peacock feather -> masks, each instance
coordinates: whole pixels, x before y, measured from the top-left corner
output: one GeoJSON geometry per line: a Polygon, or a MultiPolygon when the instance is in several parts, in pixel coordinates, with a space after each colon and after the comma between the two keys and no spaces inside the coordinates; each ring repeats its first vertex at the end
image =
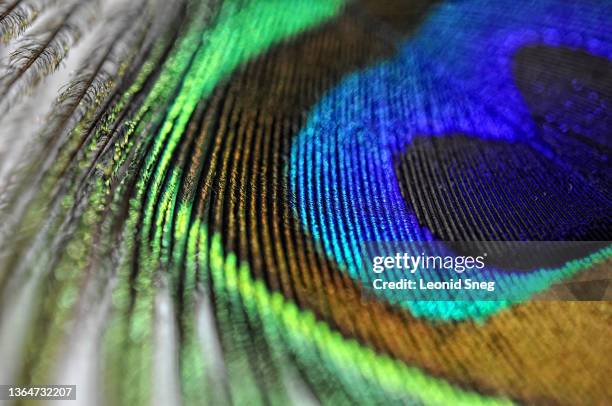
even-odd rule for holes
{"type": "Polygon", "coordinates": [[[53,384],[76,385],[76,404],[142,405],[371,404],[531,404],[602,405],[612,403],[611,287],[612,183],[609,164],[612,134],[612,3],[608,0],[444,0],[0,0],[0,384],[27,386],[53,384]],[[369,289],[371,275],[364,271],[363,244],[374,241],[599,241],[598,251],[570,256],[563,264],[518,275],[491,272],[495,281],[519,292],[512,300],[409,300],[369,289]],[[591,295],[585,299],[570,286],[590,283],[591,295]]]}

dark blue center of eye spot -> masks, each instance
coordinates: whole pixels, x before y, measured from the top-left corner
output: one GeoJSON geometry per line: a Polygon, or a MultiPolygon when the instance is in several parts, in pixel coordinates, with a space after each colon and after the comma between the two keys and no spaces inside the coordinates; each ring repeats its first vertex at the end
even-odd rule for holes
{"type": "Polygon", "coordinates": [[[566,240],[603,240],[609,238],[612,230],[608,215],[612,200],[596,188],[586,183],[580,175],[566,170],[528,145],[503,141],[486,140],[462,135],[451,135],[443,137],[418,137],[395,161],[396,172],[404,198],[409,206],[413,208],[420,223],[427,226],[438,239],[445,241],[498,241],[538,240],[543,241],[566,240]]]}
{"type": "Polygon", "coordinates": [[[521,49],[515,54],[512,68],[515,81],[536,123],[540,138],[554,154],[558,160],[562,161],[583,177],[584,182],[606,194],[612,187],[609,158],[612,152],[612,62],[606,58],[595,56],[581,50],[572,50],[563,47],[529,46],[521,49]]]}
{"type": "MultiPolygon", "coordinates": [[[[531,46],[520,49],[514,57],[513,76],[537,126],[538,142],[554,154],[546,157],[528,144],[498,140],[486,140],[463,134],[451,134],[438,137],[423,136],[415,138],[405,151],[395,156],[395,169],[404,200],[413,210],[420,224],[425,225],[438,240],[449,241],[564,241],[570,240],[607,241],[612,234],[612,223],[609,213],[612,206],[609,164],[612,117],[612,62],[580,51],[544,46],[531,46]]],[[[538,266],[556,266],[556,263],[537,263],[538,266]]],[[[568,251],[568,260],[577,253],[568,251]]]]}

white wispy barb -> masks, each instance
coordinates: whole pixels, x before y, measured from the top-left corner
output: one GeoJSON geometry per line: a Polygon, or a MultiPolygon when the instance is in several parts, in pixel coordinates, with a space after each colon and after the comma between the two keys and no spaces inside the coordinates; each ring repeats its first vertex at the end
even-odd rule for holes
{"type": "Polygon", "coordinates": [[[81,137],[83,144],[93,132],[98,110],[105,111],[108,103],[122,83],[122,78],[128,70],[125,65],[131,60],[138,59],[138,54],[143,52],[142,45],[146,38],[155,34],[150,31],[155,10],[148,10],[146,1],[124,2],[117,3],[109,2],[103,4],[101,23],[98,30],[94,30],[91,47],[86,52],[79,54],[81,63],[74,67],[75,74],[70,81],[61,88],[59,95],[49,111],[45,120],[45,125],[38,130],[36,134],[22,134],[30,138],[27,148],[23,148],[19,159],[12,165],[0,165],[0,179],[20,178],[25,177],[31,180],[27,183],[0,184],[0,217],[5,220],[0,228],[0,240],[22,216],[38,183],[57,155],[57,151],[70,136],[81,137]],[[75,127],[82,129],[78,134],[73,134],[75,127]]]}
{"type": "Polygon", "coordinates": [[[23,33],[43,12],[51,6],[57,4],[59,0],[16,0],[14,1],[0,2],[0,42],[6,43],[12,39],[17,37],[23,33]]]}
{"type": "MultiPolygon", "coordinates": [[[[87,29],[92,31],[66,62],[68,66],[60,66],[61,71],[45,80],[45,86],[40,86],[34,96],[24,98],[23,108],[51,81],[69,69],[71,79],[61,89],[51,108],[41,115],[41,126],[33,126],[22,134],[30,139],[12,165],[0,165],[0,260],[4,254],[20,244],[13,231],[26,211],[51,164],[56,161],[60,149],[67,153],[66,166],[87,161],[76,155],[85,152],[83,148],[96,133],[105,116],[112,111],[140,68],[148,53],[158,42],[161,37],[169,37],[173,27],[166,22],[169,16],[175,17],[181,7],[174,3],[161,0],[101,0],[102,4],[98,28],[80,25],[78,29],[82,34],[87,29]],[[7,198],[3,208],[2,202],[4,174],[16,181],[4,190],[7,198]],[[71,140],[79,146],[73,150],[71,140]],[[72,65],[76,56],[79,63],[72,65]]],[[[0,369],[0,382],[13,382],[19,370],[19,358],[33,314],[32,310],[40,299],[37,290],[43,283],[51,264],[60,256],[65,236],[74,232],[75,222],[72,217],[62,222],[59,231],[51,233],[53,220],[59,218],[59,201],[48,201],[48,213],[32,240],[32,246],[23,249],[19,258],[14,264],[14,272],[11,281],[15,286],[26,285],[26,289],[15,289],[14,294],[1,298],[4,304],[16,298],[26,305],[8,309],[0,309],[0,326],[14,326],[9,330],[0,328],[0,357],[13,361],[10,368],[0,369]],[[37,256],[33,250],[48,247],[48,255],[37,256]]],[[[106,307],[101,306],[94,318],[89,308],[76,316],[75,329],[71,335],[70,349],[57,361],[61,367],[55,373],[59,381],[66,379],[79,384],[81,402],[95,404],[95,394],[100,392],[96,386],[99,382],[95,367],[95,351],[99,350],[93,338],[102,336],[106,307]]],[[[57,185],[61,188],[68,187],[72,178],[81,172],[78,168],[63,175],[57,185]]],[[[2,123],[0,127],[0,142],[12,138],[14,134],[2,123]]],[[[87,301],[91,292],[98,293],[99,285],[88,284],[81,300],[87,301]]],[[[88,14],[74,11],[65,20],[83,18],[88,14]]],[[[98,143],[102,150],[107,140],[102,136],[98,143]]],[[[24,108],[23,117],[27,117],[28,108],[24,108]]],[[[11,111],[12,116],[19,112],[19,108],[11,111]]],[[[115,269],[117,264],[111,264],[107,269],[115,269]]],[[[65,13],[72,10],[69,6],[63,9],[65,13]]],[[[175,343],[164,338],[163,343],[175,343]]],[[[98,261],[111,261],[105,257],[98,261]]],[[[116,115],[123,117],[123,110],[116,115]]],[[[75,46],[77,39],[69,44],[75,46]]],[[[9,141],[6,148],[13,147],[9,141]]],[[[105,279],[110,273],[102,275],[105,279]]]]}
{"type": "Polygon", "coordinates": [[[15,50],[10,54],[7,68],[0,80],[0,117],[4,116],[11,107],[17,103],[26,95],[30,94],[43,78],[54,72],[67,56],[70,50],[81,38],[95,18],[98,2],[97,0],[89,0],[85,1],[73,1],[60,8],[39,25],[34,28],[15,43],[15,50]]]}
{"type": "Polygon", "coordinates": [[[100,29],[95,35],[98,40],[95,48],[83,56],[82,62],[76,70],[76,76],[66,85],[61,89],[59,97],[53,106],[47,120],[48,124],[38,139],[40,143],[50,146],[65,138],[85,117],[87,113],[96,110],[107,101],[111,94],[120,84],[123,76],[122,67],[130,58],[134,58],[140,49],[150,24],[151,15],[147,13],[142,1],[136,1],[116,10],[109,10],[100,29]]]}

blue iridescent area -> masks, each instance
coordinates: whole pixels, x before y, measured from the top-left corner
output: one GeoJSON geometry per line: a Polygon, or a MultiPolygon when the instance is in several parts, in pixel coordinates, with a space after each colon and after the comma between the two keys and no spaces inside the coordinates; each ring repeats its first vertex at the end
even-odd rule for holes
{"type": "MultiPolygon", "coordinates": [[[[571,160],[565,161],[557,149],[551,147],[516,85],[512,70],[513,59],[518,51],[529,46],[563,47],[612,60],[612,4],[607,1],[566,2],[557,0],[503,2],[499,1],[472,0],[445,3],[437,8],[410,41],[406,42],[395,59],[348,77],[316,106],[292,147],[289,176],[299,218],[326,254],[354,278],[365,282],[371,277],[364,274],[360,260],[360,245],[366,241],[407,241],[436,239],[435,235],[418,220],[414,211],[402,196],[395,168],[396,158],[410,148],[415,136],[444,137],[462,134],[479,139],[521,144],[535,151],[554,166],[555,176],[570,176],[591,198],[584,202],[585,218],[576,218],[569,221],[584,222],[591,206],[611,208],[611,199],[606,193],[590,188],[571,160]]],[[[458,319],[487,316],[508,304],[500,302],[465,302],[402,302],[416,315],[444,319],[458,319]]],[[[529,295],[538,292],[563,275],[548,274],[544,281],[539,273],[535,272],[528,277],[529,295]]],[[[562,130],[548,126],[545,131],[562,137],[562,130]]],[[[609,106],[600,105],[598,115],[610,115],[609,106]]]]}

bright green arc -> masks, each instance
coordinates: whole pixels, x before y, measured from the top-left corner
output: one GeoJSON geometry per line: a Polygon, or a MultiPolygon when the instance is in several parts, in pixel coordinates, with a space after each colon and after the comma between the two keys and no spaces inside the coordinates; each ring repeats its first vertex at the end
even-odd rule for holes
{"type": "MultiPolygon", "coordinates": [[[[270,293],[262,281],[253,280],[247,263],[238,264],[236,256],[231,253],[224,255],[220,235],[215,233],[212,237],[210,254],[211,273],[216,290],[227,292],[227,296],[239,295],[250,316],[259,318],[270,343],[283,342],[272,346],[276,349],[282,349],[284,343],[295,352],[296,357],[310,367],[316,367],[317,359],[313,354],[318,354],[320,358],[325,361],[323,367],[343,381],[361,398],[376,403],[375,391],[380,391],[390,398],[416,401],[423,404],[440,405],[448,404],[463,405],[509,405],[513,403],[503,398],[491,398],[459,389],[444,381],[427,375],[415,367],[410,367],[385,355],[376,354],[372,349],[362,346],[354,340],[347,340],[323,322],[317,321],[311,311],[302,311],[294,304],[285,300],[281,293],[270,293]]],[[[208,234],[204,226],[200,230],[200,238],[207,238],[208,234]]]]}

